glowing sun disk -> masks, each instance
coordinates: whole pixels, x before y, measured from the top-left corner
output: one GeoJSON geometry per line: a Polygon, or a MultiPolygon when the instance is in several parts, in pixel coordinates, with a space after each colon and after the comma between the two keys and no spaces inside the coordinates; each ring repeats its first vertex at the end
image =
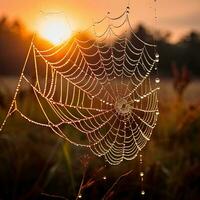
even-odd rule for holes
{"type": "Polygon", "coordinates": [[[38,31],[40,35],[40,36],[49,41],[55,45],[57,45],[63,42],[68,39],[71,36],[71,32],[69,27],[64,17],[60,16],[49,16],[39,21],[38,31]]]}

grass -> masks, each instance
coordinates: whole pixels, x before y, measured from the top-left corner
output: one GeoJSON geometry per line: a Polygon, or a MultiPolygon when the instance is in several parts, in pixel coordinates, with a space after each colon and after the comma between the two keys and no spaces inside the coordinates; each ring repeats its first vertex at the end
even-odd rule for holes
{"type": "MultiPolygon", "coordinates": [[[[16,114],[9,119],[5,128],[0,136],[0,199],[6,200],[15,199],[76,199],[78,195],[82,194],[82,199],[111,199],[123,200],[136,199],[141,199],[140,192],[139,165],[138,158],[129,162],[126,161],[115,167],[107,165],[102,158],[98,158],[92,155],[87,149],[79,148],[72,146],[56,136],[48,128],[36,126],[22,119],[16,114]],[[82,192],[78,193],[80,188],[81,180],[83,180],[81,191],[82,192]],[[121,175],[122,177],[115,185],[115,182],[121,175]],[[82,178],[85,170],[85,176],[84,181],[82,178]],[[106,176],[106,180],[102,177],[106,176]]],[[[149,144],[144,148],[144,169],[145,173],[144,182],[144,186],[146,193],[146,199],[159,200],[196,200],[200,198],[200,147],[199,143],[200,139],[200,91],[199,82],[195,81],[191,83],[184,93],[184,97],[182,102],[176,100],[176,94],[173,90],[171,80],[164,80],[161,86],[160,101],[160,114],[158,126],[156,128],[149,144]]],[[[0,111],[0,121],[2,121],[6,113],[11,97],[11,93],[1,87],[0,91],[2,95],[0,111]]],[[[25,112],[30,112],[34,116],[38,115],[37,110],[34,109],[34,104],[30,105],[30,96],[24,96],[20,102],[25,112]]]]}

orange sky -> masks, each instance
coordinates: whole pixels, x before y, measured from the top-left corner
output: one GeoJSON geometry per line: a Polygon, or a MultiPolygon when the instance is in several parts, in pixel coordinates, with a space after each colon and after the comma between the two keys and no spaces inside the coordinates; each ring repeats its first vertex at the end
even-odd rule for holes
{"type": "MultiPolygon", "coordinates": [[[[38,20],[41,16],[40,11],[49,12],[53,12],[57,11],[61,12],[65,12],[69,22],[73,30],[84,29],[91,25],[93,19],[97,20],[101,18],[109,11],[114,15],[118,15],[123,12],[127,4],[128,0],[103,0],[99,1],[91,0],[0,0],[0,15],[6,15],[12,18],[17,18],[24,22],[30,29],[35,29],[37,26],[38,20]]],[[[200,0],[157,0],[157,6],[158,20],[157,27],[164,31],[168,30],[173,33],[173,40],[175,40],[182,35],[191,30],[196,30],[200,31],[200,0]]],[[[154,11],[155,5],[154,0],[130,0],[131,13],[130,13],[132,25],[142,22],[150,27],[155,28],[154,11]]]]}

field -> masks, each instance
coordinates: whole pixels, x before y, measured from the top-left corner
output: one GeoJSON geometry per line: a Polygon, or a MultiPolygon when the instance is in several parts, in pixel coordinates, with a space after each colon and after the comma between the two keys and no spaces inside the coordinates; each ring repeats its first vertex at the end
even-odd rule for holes
{"type": "MultiPolygon", "coordinates": [[[[95,200],[102,199],[115,199],[120,200],[141,199],[140,191],[141,187],[139,175],[139,159],[123,163],[118,166],[111,166],[102,159],[94,156],[88,150],[76,147],[71,145],[52,133],[52,131],[47,128],[34,125],[20,118],[19,114],[14,114],[8,121],[4,129],[0,134],[0,199],[4,200],[19,199],[78,199],[78,198],[95,200]]],[[[155,200],[200,200],[200,147],[199,143],[200,139],[200,80],[195,80],[191,81],[186,89],[185,88],[181,99],[177,97],[177,93],[173,86],[173,80],[162,80],[160,93],[159,97],[160,101],[160,113],[159,122],[153,134],[151,141],[146,147],[143,153],[144,161],[143,167],[145,172],[144,181],[145,195],[144,199],[155,200]]],[[[0,123],[4,119],[14,92],[16,82],[15,78],[8,79],[2,77],[0,80],[0,123]]],[[[22,95],[20,104],[22,104],[24,110],[33,109],[34,115],[37,116],[37,110],[34,111],[34,103],[30,102],[30,97],[26,92],[26,88],[22,88],[25,91],[22,95]]]]}

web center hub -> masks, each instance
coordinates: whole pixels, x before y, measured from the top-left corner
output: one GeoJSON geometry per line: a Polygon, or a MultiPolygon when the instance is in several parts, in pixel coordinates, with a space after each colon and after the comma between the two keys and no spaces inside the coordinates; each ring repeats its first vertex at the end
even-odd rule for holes
{"type": "Polygon", "coordinates": [[[118,114],[123,115],[127,115],[131,113],[132,111],[132,107],[131,102],[129,102],[125,99],[123,98],[121,98],[117,100],[115,104],[115,109],[118,114]]]}

